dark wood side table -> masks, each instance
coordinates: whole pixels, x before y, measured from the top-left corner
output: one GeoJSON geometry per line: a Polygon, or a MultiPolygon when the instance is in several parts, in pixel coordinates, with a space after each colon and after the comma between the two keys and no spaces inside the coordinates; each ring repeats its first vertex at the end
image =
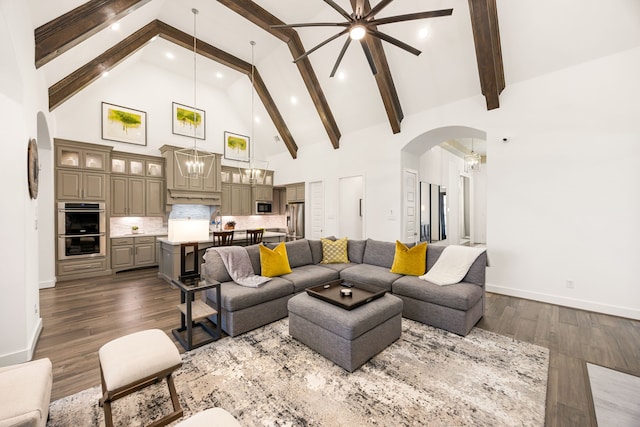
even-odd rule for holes
{"type": "Polygon", "coordinates": [[[174,336],[186,350],[190,350],[220,339],[222,335],[221,330],[221,292],[220,283],[216,281],[208,281],[198,277],[194,278],[178,280],[174,279],[171,282],[180,289],[181,295],[181,304],[177,306],[181,313],[181,327],[172,330],[174,336]],[[206,290],[216,288],[217,298],[216,296],[217,307],[213,308],[201,300],[195,300],[195,293],[206,290]],[[201,340],[196,343],[193,342],[193,336],[194,328],[200,328],[208,334],[211,338],[201,340]],[[217,326],[208,321],[207,318],[217,314],[217,326]]]}

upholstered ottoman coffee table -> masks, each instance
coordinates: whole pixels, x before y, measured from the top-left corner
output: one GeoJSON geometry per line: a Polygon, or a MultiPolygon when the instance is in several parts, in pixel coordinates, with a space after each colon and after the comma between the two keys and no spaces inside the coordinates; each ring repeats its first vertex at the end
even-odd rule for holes
{"type": "Polygon", "coordinates": [[[401,336],[401,319],[403,304],[400,299],[388,293],[350,310],[301,292],[288,301],[289,321],[289,334],[323,356],[350,372],[354,371],[401,336]]]}

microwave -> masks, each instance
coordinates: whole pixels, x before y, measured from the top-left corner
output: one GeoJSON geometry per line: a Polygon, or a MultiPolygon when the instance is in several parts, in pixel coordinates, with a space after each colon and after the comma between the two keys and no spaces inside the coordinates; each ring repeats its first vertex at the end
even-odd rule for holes
{"type": "Polygon", "coordinates": [[[272,203],[270,202],[256,202],[256,208],[255,212],[258,214],[268,214],[272,213],[272,203]]]}

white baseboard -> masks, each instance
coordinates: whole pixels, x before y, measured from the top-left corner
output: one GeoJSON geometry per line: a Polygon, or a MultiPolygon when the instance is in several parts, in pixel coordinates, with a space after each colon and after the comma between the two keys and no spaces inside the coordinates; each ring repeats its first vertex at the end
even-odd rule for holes
{"type": "Polygon", "coordinates": [[[53,288],[56,284],[56,279],[54,276],[54,278],[50,280],[42,281],[39,284],[39,289],[53,288]]]}
{"type": "Polygon", "coordinates": [[[0,366],[8,366],[26,362],[32,360],[36,345],[41,332],[43,327],[42,318],[38,318],[38,321],[36,326],[31,337],[30,342],[28,347],[19,351],[12,353],[0,355],[0,366]]]}
{"type": "Polygon", "coordinates": [[[486,290],[493,293],[516,297],[563,306],[590,311],[637,320],[640,320],[640,310],[636,309],[605,304],[578,299],[518,289],[504,287],[490,284],[486,284],[486,290]]]}

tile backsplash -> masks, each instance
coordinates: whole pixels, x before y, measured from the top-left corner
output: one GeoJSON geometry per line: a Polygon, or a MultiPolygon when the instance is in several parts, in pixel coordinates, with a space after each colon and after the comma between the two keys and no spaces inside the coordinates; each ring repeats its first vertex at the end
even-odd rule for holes
{"type": "Polygon", "coordinates": [[[160,231],[166,230],[166,225],[163,217],[112,217],[110,220],[110,234],[113,236],[131,234],[131,227],[135,225],[139,227],[138,233],[156,233],[160,231]]]}
{"type": "MultiPolygon", "coordinates": [[[[167,232],[167,219],[182,219],[187,218],[212,220],[212,215],[218,210],[217,206],[177,204],[172,206],[171,212],[165,217],[112,217],[110,220],[110,236],[117,236],[132,234],[131,227],[135,225],[139,227],[138,233],[142,234],[147,233],[167,232]]],[[[286,229],[286,215],[251,215],[249,216],[222,216],[222,225],[231,220],[236,222],[235,229],[264,228],[277,228],[286,229]]]]}

